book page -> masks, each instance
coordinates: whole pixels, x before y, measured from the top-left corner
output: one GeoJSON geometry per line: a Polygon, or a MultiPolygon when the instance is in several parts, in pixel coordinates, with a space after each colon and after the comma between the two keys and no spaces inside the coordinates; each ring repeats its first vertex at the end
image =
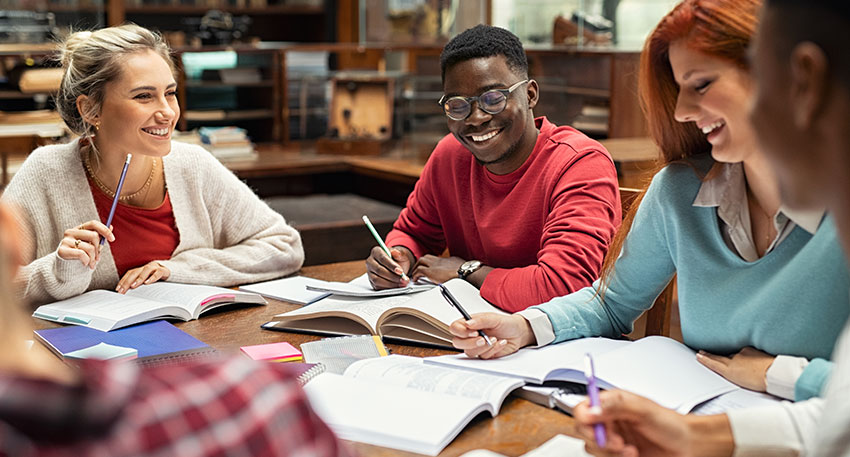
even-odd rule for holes
{"type": "Polygon", "coordinates": [[[742,389],[737,389],[701,404],[694,408],[690,413],[697,415],[706,415],[721,414],[733,409],[749,408],[775,405],[779,403],[787,401],[769,394],[742,389]]]}
{"type": "MultiPolygon", "coordinates": [[[[450,344],[451,336],[448,330],[450,324],[456,320],[463,318],[461,312],[452,305],[442,294],[439,288],[435,287],[430,290],[417,294],[397,309],[389,312],[381,320],[381,333],[390,336],[409,333],[396,331],[393,327],[397,327],[410,331],[419,332],[427,335],[427,340],[431,340],[434,336],[450,344]],[[418,324],[410,319],[397,319],[398,314],[415,316],[422,322],[418,324]]],[[[478,289],[466,281],[458,279],[452,279],[444,284],[455,298],[470,315],[478,313],[488,312],[508,314],[495,307],[481,297],[478,289]]]]}
{"type": "MultiPolygon", "coordinates": [[[[626,340],[615,340],[604,338],[585,338],[551,345],[540,348],[525,348],[505,357],[490,360],[472,359],[463,354],[439,356],[425,358],[426,363],[430,363],[518,377],[532,383],[541,384],[548,379],[583,382],[584,354],[589,353],[596,358],[608,352],[633,344],[626,340]],[[568,371],[576,374],[567,377],[568,371]],[[557,371],[560,376],[551,376],[557,371]]],[[[597,378],[599,376],[597,362],[597,378]]]]}
{"type": "Polygon", "coordinates": [[[105,331],[162,316],[168,317],[172,316],[187,320],[191,317],[186,310],[179,307],[131,295],[124,295],[105,290],[93,290],[72,298],[41,306],[34,312],[33,316],[61,322],[83,325],[100,330],[105,331]]]}
{"type": "Polygon", "coordinates": [[[615,386],[644,396],[665,407],[686,413],[698,404],[722,394],[738,389],[738,387],[696,361],[695,351],[673,339],[659,336],[652,336],[640,339],[620,349],[608,353],[595,359],[596,374],[600,381],[600,387],[615,386]]]}
{"type": "Polygon", "coordinates": [[[257,302],[255,294],[251,294],[214,286],[161,282],[157,282],[149,285],[144,285],[126,292],[126,296],[139,297],[179,306],[187,311],[191,317],[197,318],[199,313],[207,309],[211,309],[217,305],[229,304],[243,301],[251,303],[257,302]]]}
{"type": "Polygon", "coordinates": [[[432,285],[411,283],[406,287],[377,290],[373,289],[366,273],[349,282],[327,282],[323,281],[319,284],[306,284],[307,289],[320,292],[329,292],[335,295],[355,297],[378,297],[399,295],[415,293],[425,291],[435,287],[432,285]]]}
{"type": "Polygon", "coordinates": [[[316,414],[342,439],[428,455],[436,455],[457,436],[469,421],[478,414],[489,409],[485,402],[466,397],[445,395],[388,384],[378,384],[371,380],[346,377],[331,373],[323,373],[304,385],[304,389],[316,414]]]}
{"type": "Polygon", "coordinates": [[[279,327],[286,327],[286,323],[306,319],[333,316],[343,316],[350,315],[352,319],[356,320],[367,326],[371,333],[376,334],[378,318],[389,309],[396,307],[409,300],[410,296],[395,296],[366,300],[361,298],[332,296],[324,299],[305,307],[275,316],[279,321],[279,327]]]}
{"type": "Polygon", "coordinates": [[[328,282],[302,276],[295,276],[252,284],[240,286],[239,290],[255,293],[275,299],[303,305],[310,304],[329,296],[330,292],[319,292],[306,289],[308,285],[324,285],[328,282]]]}
{"type": "Polygon", "coordinates": [[[509,393],[523,384],[520,379],[424,364],[422,358],[396,355],[372,358],[355,362],[347,368],[344,374],[347,377],[372,380],[377,383],[395,385],[407,388],[448,395],[472,398],[489,403],[493,412],[497,414],[504,399],[509,393]]]}

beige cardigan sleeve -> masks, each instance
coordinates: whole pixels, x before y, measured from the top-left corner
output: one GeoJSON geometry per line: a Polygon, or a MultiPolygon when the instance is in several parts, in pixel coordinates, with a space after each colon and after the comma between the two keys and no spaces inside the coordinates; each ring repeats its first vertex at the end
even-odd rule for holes
{"type": "Polygon", "coordinates": [[[304,253],[300,236],[296,230],[287,224],[283,217],[258,198],[253,191],[207,152],[199,147],[174,142],[172,153],[164,159],[167,186],[172,203],[175,220],[180,236],[180,242],[170,260],[160,262],[171,271],[168,281],[229,286],[272,279],[297,271],[303,263],[304,253]]]}
{"type": "Polygon", "coordinates": [[[98,216],[78,153],[76,141],[68,144],[48,146],[37,149],[30,155],[4,191],[2,200],[15,210],[20,235],[23,264],[18,273],[16,280],[25,301],[35,305],[71,297],[95,288],[114,287],[118,279],[108,245],[101,253],[101,259],[96,269],[92,270],[76,260],[62,260],[56,252],[65,230],[90,220],[97,220],[98,216]]]}

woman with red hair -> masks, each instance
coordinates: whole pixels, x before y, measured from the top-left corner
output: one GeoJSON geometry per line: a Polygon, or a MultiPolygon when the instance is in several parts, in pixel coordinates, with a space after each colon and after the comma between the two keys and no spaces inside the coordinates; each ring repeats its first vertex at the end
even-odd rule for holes
{"type": "Polygon", "coordinates": [[[590,336],[616,337],[631,332],[635,320],[645,311],[676,274],[683,341],[698,351],[697,359],[726,378],[746,388],[798,400],[818,395],[832,368],[828,359],[848,313],[848,271],[840,250],[833,221],[822,212],[795,212],[783,206],[775,178],[747,117],[751,83],[745,54],[756,25],[758,0],[685,0],[664,17],[645,43],[640,72],[640,95],[652,136],[661,151],[661,168],[615,238],[603,268],[602,278],[589,287],[511,316],[483,314],[453,323],[454,345],[474,357],[491,358],[509,354],[526,345],[538,345],[590,336]],[[486,347],[477,330],[499,339],[497,344],[486,347]],[[818,303],[818,307],[800,306],[804,302],[818,303]]]}

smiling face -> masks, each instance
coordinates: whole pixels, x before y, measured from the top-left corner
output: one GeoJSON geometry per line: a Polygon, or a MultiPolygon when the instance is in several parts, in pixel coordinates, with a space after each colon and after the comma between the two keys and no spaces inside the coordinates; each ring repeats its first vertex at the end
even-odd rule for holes
{"type": "MultiPolygon", "coordinates": [[[[506,174],[516,170],[523,164],[533,149],[537,138],[532,109],[536,105],[538,94],[537,83],[532,80],[516,89],[508,96],[507,105],[501,113],[491,115],[479,109],[477,102],[473,103],[472,111],[466,119],[458,121],[447,117],[448,127],[457,140],[468,149],[479,163],[495,174],[506,174]]],[[[506,89],[527,78],[511,71],[503,55],[467,60],[454,64],[446,70],[444,81],[444,92],[447,97],[457,96],[475,97],[490,89],[506,89]]]]}
{"type": "Polygon", "coordinates": [[[94,140],[98,149],[110,154],[115,153],[122,156],[128,153],[160,157],[167,155],[171,149],[171,135],[176,125],[180,112],[177,100],[176,85],[171,69],[166,61],[152,50],[128,55],[121,63],[123,70],[118,78],[106,84],[103,103],[98,120],[100,125],[94,140]]]}
{"type": "Polygon", "coordinates": [[[675,119],[680,122],[694,122],[703,133],[712,147],[711,155],[715,160],[732,163],[744,161],[758,151],[754,132],[748,117],[748,104],[751,91],[751,85],[748,73],[731,63],[690,49],[684,42],[678,41],[671,44],[669,50],[669,59],[679,91],[675,112],[675,119]]]}

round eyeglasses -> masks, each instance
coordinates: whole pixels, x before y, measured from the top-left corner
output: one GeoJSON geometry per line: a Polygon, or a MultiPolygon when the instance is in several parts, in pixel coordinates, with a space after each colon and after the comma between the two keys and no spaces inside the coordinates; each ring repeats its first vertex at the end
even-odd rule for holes
{"type": "Polygon", "coordinates": [[[479,108],[486,113],[493,115],[501,113],[506,108],[508,95],[521,85],[528,82],[530,80],[524,80],[516,83],[507,89],[492,89],[484,92],[480,95],[476,97],[470,97],[454,96],[448,98],[444,95],[438,102],[443,108],[447,116],[451,119],[458,121],[466,119],[472,113],[472,103],[477,102],[479,108]]]}

